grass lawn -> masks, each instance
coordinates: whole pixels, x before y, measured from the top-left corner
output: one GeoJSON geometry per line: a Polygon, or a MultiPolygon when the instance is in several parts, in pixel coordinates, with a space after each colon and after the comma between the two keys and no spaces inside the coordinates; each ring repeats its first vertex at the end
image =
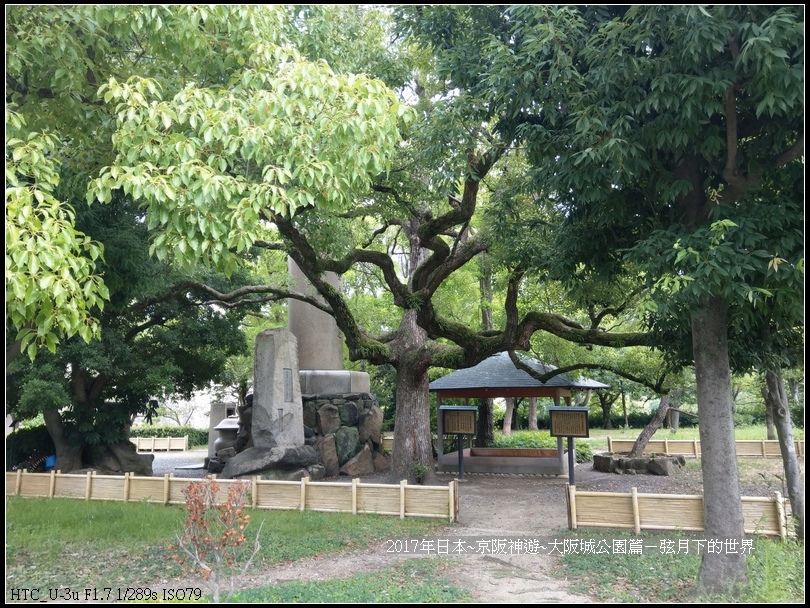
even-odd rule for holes
{"type": "MultiPolygon", "coordinates": [[[[66,589],[143,587],[182,576],[182,570],[172,561],[168,546],[175,542],[184,518],[184,508],[141,503],[135,503],[6,497],[6,588],[66,589]]],[[[384,516],[358,516],[326,513],[253,510],[246,535],[250,539],[261,528],[260,541],[262,548],[250,571],[255,572],[277,563],[314,556],[326,556],[364,548],[391,538],[429,536],[446,524],[445,520],[414,518],[401,519],[384,516]]],[[[298,583],[278,586],[257,593],[272,594],[275,599],[245,601],[293,601],[294,596],[306,597],[306,601],[371,601],[371,597],[391,597],[391,601],[432,602],[451,597],[466,597],[442,580],[437,565],[429,566],[426,559],[424,565],[398,566],[399,570],[373,575],[365,575],[314,587],[298,583]],[[357,589],[357,597],[350,599],[351,589],[357,589]]]]}

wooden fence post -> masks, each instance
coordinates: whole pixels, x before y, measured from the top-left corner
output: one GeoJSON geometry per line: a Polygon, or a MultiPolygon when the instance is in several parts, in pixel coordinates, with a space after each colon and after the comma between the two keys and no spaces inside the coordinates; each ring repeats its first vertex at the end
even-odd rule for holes
{"type": "Polygon", "coordinates": [[[607,436],[608,448],[608,452],[611,453],[613,452],[612,445],[612,440],[610,436],[607,436]]]}
{"type": "Polygon", "coordinates": [[[124,496],[123,498],[124,502],[128,502],[129,498],[130,488],[130,477],[131,473],[127,472],[124,476],[124,496]]]}
{"type": "Polygon", "coordinates": [[[455,502],[453,482],[452,480],[448,485],[448,490],[449,512],[449,522],[452,523],[454,522],[454,508],[455,502]]]}
{"type": "Polygon", "coordinates": [[[89,501],[91,497],[92,475],[91,471],[88,471],[86,475],[85,496],[85,501],[89,501]]]}
{"type": "Polygon", "coordinates": [[[784,507],[784,502],[780,492],[776,490],[775,495],[780,538],[784,540],[787,536],[787,519],[784,507]]]}
{"type": "Polygon", "coordinates": [[[700,448],[699,440],[694,438],[693,442],[695,458],[697,459],[700,455],[700,451],[699,446],[700,448]]]}
{"type": "Polygon", "coordinates": [[[163,501],[164,505],[168,505],[170,496],[170,476],[168,473],[164,475],[164,484],[163,501]]]}
{"type": "Polygon", "coordinates": [[[15,488],[14,495],[19,496],[21,492],[22,478],[23,469],[18,469],[16,473],[15,488]]]}
{"type": "Polygon", "coordinates": [[[405,489],[407,485],[407,480],[402,480],[400,483],[400,518],[403,519],[405,518],[405,489]]]}
{"type": "Polygon", "coordinates": [[[631,498],[633,511],[634,523],[634,531],[637,536],[641,533],[640,515],[639,511],[638,498],[637,488],[633,487],[631,490],[631,498]]]}
{"type": "Polygon", "coordinates": [[[259,477],[255,475],[252,479],[251,496],[251,504],[253,509],[257,508],[258,500],[258,485],[259,477]]]}
{"type": "Polygon", "coordinates": [[[308,476],[301,479],[300,492],[300,505],[299,509],[302,513],[305,509],[306,495],[306,485],[309,480],[308,476]]]}
{"type": "Polygon", "coordinates": [[[52,470],[51,471],[49,489],[49,498],[53,498],[54,496],[56,475],[56,471],[52,470]]]}
{"type": "Polygon", "coordinates": [[[570,529],[575,530],[577,529],[576,496],[576,490],[575,485],[568,485],[568,492],[569,514],[569,525],[570,529]]]}
{"type": "Polygon", "coordinates": [[[359,478],[353,478],[352,481],[351,493],[352,513],[353,515],[357,515],[357,494],[359,481],[359,478]]]}

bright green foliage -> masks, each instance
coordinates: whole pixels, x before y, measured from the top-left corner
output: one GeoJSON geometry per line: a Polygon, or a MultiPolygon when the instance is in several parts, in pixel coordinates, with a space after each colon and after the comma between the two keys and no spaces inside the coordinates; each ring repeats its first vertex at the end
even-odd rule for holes
{"type": "Polygon", "coordinates": [[[100,337],[100,324],[93,314],[93,308],[103,309],[105,300],[109,299],[109,292],[100,275],[96,274],[95,261],[103,256],[103,246],[75,228],[75,213],[71,207],[55,198],[54,193],[59,183],[59,173],[53,156],[61,144],[53,134],[26,132],[23,116],[7,110],[6,171],[5,275],[6,287],[6,313],[17,333],[21,346],[33,361],[39,347],[44,346],[54,353],[61,337],[69,338],[77,333],[86,341],[100,337]]]}
{"type": "Polygon", "coordinates": [[[245,69],[232,77],[227,89],[212,89],[189,85],[168,101],[148,100],[159,96],[155,81],[133,78],[122,84],[113,78],[99,90],[105,102],[118,101],[118,130],[113,140],[119,153],[114,165],[105,169],[89,190],[88,199],[111,200],[111,190],[121,187],[127,195],[145,203],[149,228],[161,231],[153,243],[153,251],[160,260],[171,255],[183,266],[191,267],[201,260],[233,270],[236,258],[262,236],[262,220],[273,214],[291,216],[299,208],[313,206],[328,212],[346,209],[369,184],[369,176],[386,171],[399,137],[397,122],[406,111],[382,83],[362,76],[338,76],[326,64],[305,62],[291,48],[258,47],[245,69]]]}

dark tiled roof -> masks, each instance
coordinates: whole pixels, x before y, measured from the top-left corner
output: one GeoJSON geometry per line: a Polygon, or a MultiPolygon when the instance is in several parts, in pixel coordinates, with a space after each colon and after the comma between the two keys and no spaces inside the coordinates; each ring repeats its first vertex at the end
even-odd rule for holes
{"type": "MultiPolygon", "coordinates": [[[[610,388],[608,385],[589,379],[574,380],[566,374],[559,374],[545,383],[541,383],[522,370],[515,367],[508,354],[504,352],[493,356],[473,367],[457,370],[430,383],[429,391],[489,388],[525,388],[548,387],[586,389],[610,388]]],[[[558,368],[519,354],[522,361],[539,373],[544,374],[558,368]]]]}

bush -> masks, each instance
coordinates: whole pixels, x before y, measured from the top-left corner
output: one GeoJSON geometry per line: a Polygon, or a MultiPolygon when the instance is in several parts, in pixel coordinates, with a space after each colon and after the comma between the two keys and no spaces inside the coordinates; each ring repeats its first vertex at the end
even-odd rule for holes
{"type": "Polygon", "coordinates": [[[165,437],[176,437],[189,436],[189,447],[196,446],[207,446],[209,439],[209,431],[190,427],[166,426],[140,426],[131,428],[130,436],[148,438],[154,437],[158,438],[165,437]]]}
{"type": "Polygon", "coordinates": [[[6,464],[7,470],[11,470],[15,466],[33,459],[55,454],[55,447],[46,427],[43,425],[15,430],[6,439],[6,464]]]}
{"type": "MultiPolygon", "coordinates": [[[[533,431],[516,431],[509,435],[505,435],[497,432],[494,441],[490,443],[488,447],[507,448],[536,449],[557,449],[557,438],[550,436],[547,432],[533,431]]],[[[583,441],[575,442],[576,461],[581,463],[591,461],[593,456],[591,446],[583,441]]]]}

